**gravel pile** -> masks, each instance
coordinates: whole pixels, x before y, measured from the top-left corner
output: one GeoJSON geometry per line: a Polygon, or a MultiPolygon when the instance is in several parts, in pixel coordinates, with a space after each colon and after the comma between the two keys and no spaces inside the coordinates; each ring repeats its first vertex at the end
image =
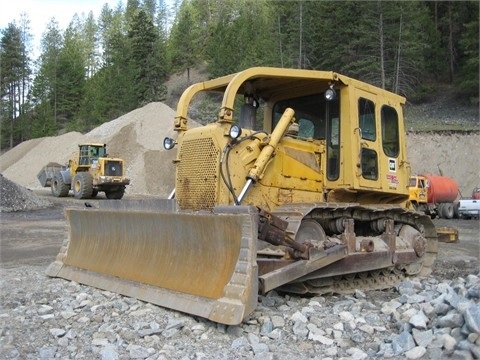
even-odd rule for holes
{"type": "MultiPolygon", "coordinates": [[[[173,127],[175,111],[161,102],[155,102],[135,110],[109,122],[103,124],[86,134],[71,132],[57,136],[30,140],[22,143],[0,156],[0,172],[11,180],[22,186],[34,190],[42,188],[37,178],[38,173],[48,162],[55,162],[61,164],[66,164],[72,153],[78,150],[78,144],[85,142],[93,142],[106,143],[109,156],[123,158],[126,163],[126,174],[132,182],[126,188],[126,194],[168,196],[174,188],[174,179],[175,169],[173,163],[177,151],[167,151],[163,149],[163,140],[165,136],[176,137],[173,127]]],[[[189,126],[199,126],[195,121],[189,120],[189,126]]]]}
{"type": "Polygon", "coordinates": [[[0,173],[0,212],[12,212],[19,211],[34,210],[49,207],[53,204],[36,195],[32,191],[13,182],[6,178],[0,173]]]}
{"type": "Polygon", "coordinates": [[[353,296],[300,297],[278,294],[272,290],[266,297],[260,296],[257,310],[240,326],[225,326],[116,294],[56,278],[48,278],[44,276],[45,267],[29,267],[5,269],[0,282],[3,291],[0,298],[0,358],[5,359],[152,359],[291,359],[295,358],[358,359],[382,358],[395,359],[480,359],[480,277],[473,275],[451,281],[436,280],[432,277],[424,280],[406,280],[389,292],[364,292],[357,290],[353,296]]]}

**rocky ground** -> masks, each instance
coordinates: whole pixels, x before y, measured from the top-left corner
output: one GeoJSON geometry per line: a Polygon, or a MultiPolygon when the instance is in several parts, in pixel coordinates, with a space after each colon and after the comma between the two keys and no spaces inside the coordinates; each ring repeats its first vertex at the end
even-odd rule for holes
{"type": "Polygon", "coordinates": [[[45,278],[43,266],[26,266],[2,271],[2,290],[0,316],[0,356],[4,359],[219,359],[287,359],[297,358],[348,359],[388,358],[393,359],[478,359],[480,355],[480,278],[476,275],[450,280],[427,279],[402,281],[395,289],[385,293],[356,291],[352,296],[298,297],[271,292],[265,297],[260,296],[257,310],[240,326],[226,326],[162,308],[130,298],[55,278],[45,278]]]}
{"type": "Polygon", "coordinates": [[[13,212],[31,210],[39,209],[51,206],[53,204],[46,199],[34,195],[31,190],[30,190],[11,181],[0,174],[0,212],[13,212]]]}
{"type": "MultiPolygon", "coordinates": [[[[364,291],[357,289],[354,294],[309,297],[270,292],[265,296],[259,296],[257,309],[240,326],[224,326],[204,319],[163,308],[131,298],[57,278],[50,278],[45,275],[46,266],[54,259],[38,256],[42,249],[25,264],[19,265],[18,261],[4,261],[6,240],[2,239],[2,263],[0,283],[0,358],[5,359],[183,359],[290,359],[294,358],[351,359],[476,359],[480,358],[480,280],[478,256],[478,221],[457,220],[458,225],[469,229],[462,233],[460,244],[469,242],[473,247],[462,253],[455,244],[441,244],[438,262],[431,276],[423,279],[409,277],[388,291],[364,291]]],[[[19,185],[2,178],[2,191],[20,195],[21,203],[42,204],[43,209],[14,212],[4,212],[5,200],[2,196],[2,233],[14,238],[13,231],[20,231],[16,246],[21,246],[23,237],[29,238],[32,231],[46,231],[39,223],[44,218],[57,220],[47,224],[52,230],[50,236],[59,238],[57,252],[65,233],[62,214],[63,208],[55,197],[50,204],[47,196],[26,190],[15,192],[19,185]],[[37,222],[29,234],[25,233],[31,221],[37,222]]],[[[76,200],[65,198],[69,207],[76,200]]],[[[7,199],[14,202],[15,195],[7,199]]]]}

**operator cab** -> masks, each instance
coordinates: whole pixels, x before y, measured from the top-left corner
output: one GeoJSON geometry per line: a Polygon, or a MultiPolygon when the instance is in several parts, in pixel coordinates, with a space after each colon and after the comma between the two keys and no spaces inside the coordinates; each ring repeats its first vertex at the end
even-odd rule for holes
{"type": "Polygon", "coordinates": [[[106,157],[106,144],[83,144],[79,146],[79,165],[87,166],[92,164],[99,161],[97,160],[102,157],[106,157]]]}
{"type": "Polygon", "coordinates": [[[272,115],[272,123],[274,128],[276,126],[286,108],[294,108],[296,121],[291,129],[287,132],[287,136],[292,136],[300,140],[313,142],[318,141],[326,144],[327,154],[327,178],[330,180],[336,180],[339,176],[340,161],[339,152],[340,128],[340,95],[335,93],[331,87],[324,92],[283,100],[276,103],[273,108],[272,115]]]}

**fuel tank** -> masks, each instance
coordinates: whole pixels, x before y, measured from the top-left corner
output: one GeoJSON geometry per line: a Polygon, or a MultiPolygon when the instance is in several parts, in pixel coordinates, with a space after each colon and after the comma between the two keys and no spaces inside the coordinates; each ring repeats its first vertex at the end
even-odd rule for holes
{"type": "Polygon", "coordinates": [[[457,183],[454,179],[444,176],[428,174],[422,174],[427,179],[429,183],[428,192],[428,203],[449,203],[453,202],[457,199],[459,192],[459,188],[457,183]]]}

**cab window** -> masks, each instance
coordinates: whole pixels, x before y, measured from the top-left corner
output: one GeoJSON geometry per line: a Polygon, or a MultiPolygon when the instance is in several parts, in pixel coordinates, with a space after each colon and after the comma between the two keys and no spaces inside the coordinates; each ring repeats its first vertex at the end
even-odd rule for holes
{"type": "Polygon", "coordinates": [[[417,183],[416,178],[412,177],[410,179],[409,187],[415,187],[413,188],[417,187],[417,183]]]}
{"type": "Polygon", "coordinates": [[[366,148],[362,148],[361,153],[361,161],[362,175],[365,179],[372,180],[378,180],[378,158],[376,150],[366,148]]]}
{"type": "MultiPolygon", "coordinates": [[[[327,153],[327,179],[333,181],[338,179],[340,174],[340,120],[338,111],[336,112],[332,112],[331,116],[329,116],[328,130],[327,153]]],[[[335,108],[338,109],[338,106],[335,108]]]]}
{"type": "Polygon", "coordinates": [[[87,145],[83,145],[79,147],[79,155],[80,153],[79,160],[79,165],[88,165],[89,163],[89,146],[87,145]]]}
{"type": "Polygon", "coordinates": [[[298,124],[298,138],[311,138],[319,140],[325,139],[326,130],[325,113],[326,104],[322,94],[315,94],[306,96],[283,100],[275,104],[273,110],[273,128],[276,126],[286,108],[292,108],[295,112],[295,117],[298,124]]]}
{"type": "Polygon", "coordinates": [[[398,115],[396,110],[390,106],[384,105],[381,110],[381,118],[382,140],[382,144],[383,150],[386,155],[390,157],[397,157],[399,154],[399,138],[398,119],[398,115]]]}
{"type": "Polygon", "coordinates": [[[374,103],[370,100],[363,98],[359,98],[358,106],[359,120],[359,127],[361,131],[362,139],[373,141],[377,140],[376,139],[376,132],[375,107],[374,103]]]}
{"type": "Polygon", "coordinates": [[[298,138],[305,139],[326,140],[326,154],[327,158],[326,171],[327,179],[331,181],[338,180],[340,173],[340,94],[338,92],[336,98],[328,102],[325,98],[324,93],[317,94],[283,100],[275,104],[273,108],[273,127],[275,127],[287,107],[291,108],[295,111],[295,115],[298,125],[298,138]]]}

